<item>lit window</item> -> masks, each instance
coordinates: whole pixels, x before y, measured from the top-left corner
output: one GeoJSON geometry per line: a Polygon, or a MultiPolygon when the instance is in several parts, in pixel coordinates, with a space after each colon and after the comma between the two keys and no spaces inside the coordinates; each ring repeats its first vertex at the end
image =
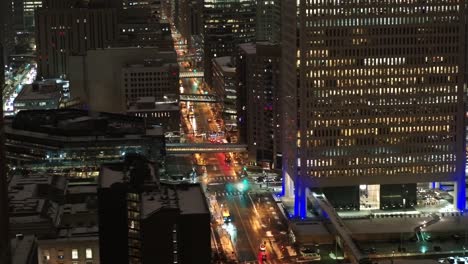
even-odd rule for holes
{"type": "Polygon", "coordinates": [[[44,260],[50,260],[50,254],[48,250],[44,250],[43,254],[44,260]]]}
{"type": "Polygon", "coordinates": [[[86,259],[92,259],[93,257],[93,253],[91,248],[86,248],[86,259]]]}
{"type": "Polygon", "coordinates": [[[78,255],[78,249],[72,249],[72,259],[78,259],[79,258],[78,255]]]}

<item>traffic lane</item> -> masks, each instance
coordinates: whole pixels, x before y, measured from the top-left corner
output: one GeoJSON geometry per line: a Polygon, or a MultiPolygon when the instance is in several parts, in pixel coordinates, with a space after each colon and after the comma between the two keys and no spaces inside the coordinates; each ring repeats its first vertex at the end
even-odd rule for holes
{"type": "Polygon", "coordinates": [[[244,196],[230,196],[232,197],[221,198],[222,202],[228,207],[232,218],[232,224],[234,225],[237,232],[236,239],[232,240],[237,252],[236,251],[239,261],[252,261],[256,260],[256,248],[260,245],[258,239],[255,238],[254,232],[251,227],[251,221],[250,210],[247,209],[248,205],[240,199],[244,196]]]}

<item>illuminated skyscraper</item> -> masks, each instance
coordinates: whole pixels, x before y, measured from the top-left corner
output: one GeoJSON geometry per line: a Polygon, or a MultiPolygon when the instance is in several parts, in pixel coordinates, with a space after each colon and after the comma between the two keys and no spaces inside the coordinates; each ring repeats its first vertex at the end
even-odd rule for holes
{"type": "Polygon", "coordinates": [[[454,205],[459,209],[465,209],[465,156],[463,87],[465,82],[465,46],[464,3],[460,1],[446,1],[390,0],[380,1],[358,0],[300,0],[284,2],[282,8],[282,25],[283,63],[297,66],[297,79],[291,67],[284,66],[283,80],[284,99],[290,108],[284,112],[292,115],[283,122],[294,120],[292,113],[298,112],[297,126],[284,126],[285,144],[296,141],[296,148],[284,154],[285,194],[296,194],[296,215],[305,216],[307,189],[323,191],[335,207],[363,209],[410,207],[416,202],[416,185],[434,182],[452,182],[454,186],[454,205]],[[366,193],[367,198],[363,200],[362,193],[366,193]]]}

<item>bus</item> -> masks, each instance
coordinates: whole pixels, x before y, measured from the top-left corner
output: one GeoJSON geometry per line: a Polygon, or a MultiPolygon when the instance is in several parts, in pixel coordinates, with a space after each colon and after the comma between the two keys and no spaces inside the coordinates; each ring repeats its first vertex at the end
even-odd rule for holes
{"type": "Polygon", "coordinates": [[[223,219],[225,223],[228,223],[232,221],[229,210],[227,207],[224,207],[222,213],[223,219]]]}

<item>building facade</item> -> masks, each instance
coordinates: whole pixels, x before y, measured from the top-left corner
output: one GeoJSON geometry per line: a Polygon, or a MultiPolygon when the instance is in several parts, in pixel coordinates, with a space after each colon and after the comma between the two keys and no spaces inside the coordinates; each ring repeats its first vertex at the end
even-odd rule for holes
{"type": "Polygon", "coordinates": [[[113,9],[73,8],[41,8],[36,11],[36,35],[38,74],[39,77],[50,78],[67,78],[69,73],[68,65],[69,55],[85,54],[87,50],[107,47],[106,44],[116,39],[118,34],[117,19],[117,11],[113,9]]]}
{"type": "Polygon", "coordinates": [[[284,63],[297,66],[297,80],[291,69],[283,81],[285,93],[297,86],[296,102],[298,106],[298,116],[297,129],[292,125],[285,138],[291,141],[291,136],[297,134],[295,151],[289,153],[283,164],[287,167],[285,192],[296,196],[296,215],[305,216],[308,190],[322,190],[335,206],[341,206],[344,199],[351,208],[360,208],[359,190],[367,190],[373,208],[400,207],[411,207],[415,202],[415,191],[417,183],[444,182],[454,182],[454,204],[460,211],[465,209],[465,157],[463,88],[465,81],[465,44],[464,7],[461,2],[432,1],[424,4],[413,1],[403,3],[399,1],[375,2],[350,1],[341,2],[340,6],[330,6],[330,1],[289,1],[283,5],[283,53],[284,63]],[[297,34],[298,39],[292,37],[293,32],[297,34]]]}
{"type": "Polygon", "coordinates": [[[109,48],[98,50],[91,50],[87,52],[86,56],[72,56],[70,59],[70,68],[72,69],[70,77],[71,95],[72,98],[79,98],[88,105],[90,110],[123,113],[127,111],[128,106],[140,97],[151,96],[161,99],[166,95],[179,95],[179,87],[178,83],[179,71],[177,64],[176,52],[170,51],[161,51],[155,47],[124,47],[122,48],[109,48]]]}
{"type": "Polygon", "coordinates": [[[204,52],[204,67],[207,84],[212,85],[212,60],[217,57],[232,56],[235,54],[237,45],[243,43],[252,42],[255,40],[256,18],[256,1],[220,0],[211,0],[209,1],[204,1],[203,14],[203,22],[204,30],[203,34],[204,52]]]}
{"type": "Polygon", "coordinates": [[[152,165],[142,160],[137,159],[133,160],[127,160],[123,163],[106,164],[102,168],[99,180],[98,198],[99,203],[100,247],[101,263],[191,263],[195,258],[198,263],[210,263],[211,259],[210,214],[206,200],[200,185],[184,185],[174,186],[161,184],[155,175],[152,165]],[[192,242],[195,237],[198,243],[192,242]],[[125,168],[132,168],[128,172],[125,168]]]}
{"type": "Polygon", "coordinates": [[[7,160],[13,166],[35,163],[59,164],[63,165],[68,164],[78,168],[98,166],[102,163],[122,160],[125,155],[131,153],[139,153],[157,161],[162,155],[164,140],[162,132],[160,134],[152,133],[153,129],[147,129],[143,118],[105,113],[93,113],[94,116],[89,116],[87,111],[70,109],[61,110],[44,110],[22,111],[17,114],[11,123],[5,127],[7,160]]]}
{"type": "Polygon", "coordinates": [[[269,167],[278,167],[278,163],[281,163],[279,158],[281,154],[280,147],[280,135],[279,124],[280,120],[279,101],[280,67],[281,49],[279,45],[263,42],[239,44],[239,51],[236,60],[236,70],[238,89],[237,116],[240,135],[240,140],[248,145],[249,157],[250,161],[261,163],[269,167]]]}
{"type": "Polygon", "coordinates": [[[257,4],[256,31],[256,41],[267,41],[275,43],[280,43],[281,23],[281,0],[273,0],[271,1],[258,1],[257,4]]]}
{"type": "Polygon", "coordinates": [[[212,72],[213,74],[212,78],[213,82],[212,88],[215,93],[221,100],[221,112],[223,117],[228,123],[228,120],[236,122],[237,118],[237,104],[238,100],[236,80],[236,69],[234,65],[234,57],[228,56],[224,56],[213,59],[213,68],[212,72]]]}

